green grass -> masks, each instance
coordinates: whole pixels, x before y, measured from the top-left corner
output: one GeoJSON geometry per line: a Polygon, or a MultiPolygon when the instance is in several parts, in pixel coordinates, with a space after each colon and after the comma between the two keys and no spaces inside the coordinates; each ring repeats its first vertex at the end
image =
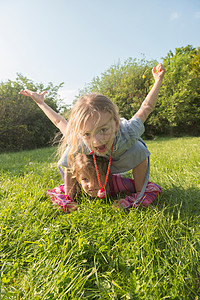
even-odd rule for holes
{"type": "Polygon", "coordinates": [[[134,299],[199,299],[200,291],[200,266],[199,262],[200,250],[199,240],[200,234],[199,224],[200,200],[200,138],[192,138],[164,139],[159,138],[153,141],[146,141],[151,153],[151,181],[159,184],[164,189],[161,197],[148,209],[136,208],[127,213],[120,211],[115,212],[110,204],[97,199],[93,201],[84,197],[80,201],[79,210],[70,214],[65,213],[54,207],[46,196],[46,190],[55,187],[61,182],[56,163],[55,148],[44,149],[14,153],[0,154],[1,185],[0,194],[1,211],[0,216],[0,299],[134,299]]]}

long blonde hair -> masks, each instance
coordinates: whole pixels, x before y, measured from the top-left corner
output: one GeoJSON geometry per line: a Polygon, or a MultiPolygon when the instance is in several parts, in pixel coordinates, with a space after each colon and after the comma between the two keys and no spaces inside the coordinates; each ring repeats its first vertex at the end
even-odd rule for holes
{"type": "Polygon", "coordinates": [[[74,155],[78,152],[79,146],[83,150],[83,146],[82,141],[79,135],[82,129],[90,117],[98,116],[100,119],[100,112],[110,112],[115,121],[119,124],[119,117],[118,108],[109,98],[105,96],[100,94],[93,93],[91,94],[85,95],[78,99],[71,111],[71,112],[66,129],[65,135],[61,141],[60,145],[59,150],[60,155],[62,155],[68,143],[70,145],[70,149],[68,155],[67,161],[69,165],[73,165],[74,159],[74,155]]]}

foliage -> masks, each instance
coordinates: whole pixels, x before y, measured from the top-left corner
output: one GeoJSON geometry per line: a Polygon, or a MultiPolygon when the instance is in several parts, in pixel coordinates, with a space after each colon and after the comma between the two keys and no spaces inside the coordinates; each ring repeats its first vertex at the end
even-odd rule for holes
{"type": "Polygon", "coordinates": [[[150,118],[149,123],[153,125],[155,129],[160,127],[160,132],[165,133],[176,134],[181,132],[193,134],[200,134],[200,108],[199,103],[200,99],[200,95],[198,87],[200,83],[200,77],[194,76],[194,71],[191,71],[190,66],[191,58],[197,51],[191,46],[176,48],[174,55],[171,50],[164,59],[163,57],[163,63],[166,68],[166,75],[161,89],[157,107],[155,114],[157,118],[150,118]]]}
{"type": "MultiPolygon", "coordinates": [[[[180,134],[182,133],[195,135],[199,135],[200,131],[200,82],[199,63],[200,51],[189,45],[188,46],[175,49],[175,54],[170,50],[166,57],[163,58],[163,63],[166,68],[166,74],[161,89],[158,101],[156,108],[145,123],[146,133],[145,131],[146,138],[160,134],[180,134]]],[[[111,67],[99,77],[94,78],[90,83],[86,85],[85,89],[81,90],[79,96],[86,93],[97,92],[107,95],[110,99],[118,105],[119,109],[120,115],[128,119],[132,117],[141,105],[153,84],[153,77],[151,71],[153,66],[156,66],[157,61],[146,61],[144,58],[140,60],[129,58],[123,64],[119,62],[111,67]]]]}
{"type": "Polygon", "coordinates": [[[158,201],[153,203],[151,207],[147,209],[141,208],[131,209],[129,213],[112,209],[111,199],[106,203],[102,200],[93,200],[83,195],[79,200],[79,210],[68,215],[54,207],[46,196],[46,190],[57,186],[61,181],[56,165],[53,147],[15,153],[5,153],[0,155],[1,188],[0,193],[1,212],[0,217],[0,294],[2,299],[34,299],[38,300],[55,299],[190,299],[198,299],[200,292],[200,269],[199,260],[200,256],[199,205],[200,192],[199,163],[199,138],[188,138],[168,139],[159,139],[146,142],[151,152],[151,180],[163,187],[163,192],[158,201]]]}
{"type": "Polygon", "coordinates": [[[195,52],[194,50],[194,54],[193,52],[192,58],[189,65],[191,70],[193,71],[195,76],[198,77],[200,76],[200,48],[199,46],[195,52]]]}
{"type": "Polygon", "coordinates": [[[21,89],[29,89],[40,92],[45,90],[49,92],[45,102],[56,111],[58,112],[59,106],[58,89],[63,85],[54,86],[50,82],[46,87],[42,84],[37,84],[18,73],[15,81],[8,80],[7,82],[0,82],[0,104],[1,108],[0,113],[0,134],[1,138],[0,143],[0,151],[28,149],[47,146],[53,138],[56,132],[56,128],[54,126],[34,102],[33,100],[25,97],[18,94],[21,89]]]}
{"type": "Polygon", "coordinates": [[[123,117],[128,119],[132,117],[134,113],[138,110],[147,93],[149,92],[149,88],[152,83],[152,75],[151,71],[153,66],[158,62],[154,61],[146,61],[144,58],[140,60],[129,58],[123,64],[119,62],[112,66],[99,77],[94,78],[84,89],[80,91],[80,95],[87,93],[96,92],[101,93],[107,96],[118,106],[120,115],[123,117]]]}
{"type": "MultiPolygon", "coordinates": [[[[146,132],[145,137],[151,137],[161,134],[167,134],[176,135],[183,134],[200,135],[200,48],[196,49],[189,45],[185,47],[176,48],[174,53],[170,50],[168,54],[163,59],[163,63],[167,70],[161,89],[156,108],[145,123],[146,132]]],[[[47,104],[59,113],[65,109],[63,114],[67,119],[70,113],[70,108],[65,108],[62,104],[58,96],[58,90],[64,83],[54,87],[50,82],[46,87],[41,83],[36,83],[18,73],[15,81],[0,82],[0,87],[0,151],[29,149],[47,146],[53,139],[57,130],[44,114],[32,100],[18,94],[19,90],[27,88],[39,92],[45,90],[49,91],[46,100],[47,104]]],[[[128,119],[132,117],[141,105],[153,84],[152,67],[158,63],[154,60],[148,61],[144,58],[138,60],[130,58],[121,63],[120,61],[98,76],[86,85],[84,89],[79,91],[79,96],[86,93],[97,92],[107,95],[111,100],[117,104],[121,116],[128,119]]]]}

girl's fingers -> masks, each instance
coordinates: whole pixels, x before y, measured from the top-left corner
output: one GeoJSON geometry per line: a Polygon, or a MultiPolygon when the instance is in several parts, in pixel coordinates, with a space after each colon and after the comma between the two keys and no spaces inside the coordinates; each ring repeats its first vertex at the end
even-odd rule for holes
{"type": "Polygon", "coordinates": [[[42,95],[43,96],[49,92],[45,91],[44,91],[41,93],[40,94],[32,91],[28,89],[24,90],[22,90],[18,93],[22,95],[31,97],[35,94],[39,95],[37,96],[42,95]]]}
{"type": "Polygon", "coordinates": [[[27,90],[22,90],[18,93],[24,95],[30,94],[31,91],[27,90]]]}
{"type": "Polygon", "coordinates": [[[154,66],[152,70],[153,76],[156,72],[156,68],[154,66]]]}
{"type": "Polygon", "coordinates": [[[48,93],[47,91],[44,91],[40,94],[43,95],[44,95],[48,93]]]}
{"type": "Polygon", "coordinates": [[[165,69],[161,63],[157,65],[155,69],[155,66],[152,71],[155,76],[156,72],[159,76],[159,72],[160,74],[165,73],[166,70],[165,69]]]}
{"type": "Polygon", "coordinates": [[[157,69],[156,67],[157,71],[165,71],[165,70],[164,66],[160,63],[157,67],[157,69]]]}
{"type": "Polygon", "coordinates": [[[158,64],[156,68],[157,71],[160,71],[162,68],[162,64],[158,64]]]}
{"type": "Polygon", "coordinates": [[[161,63],[159,64],[155,67],[153,67],[152,72],[155,80],[158,80],[163,78],[166,71],[166,70],[162,64],[161,63]]]}
{"type": "Polygon", "coordinates": [[[30,93],[31,95],[32,91],[27,89],[26,90],[25,88],[24,93],[29,95],[30,93]]]}
{"type": "Polygon", "coordinates": [[[18,93],[24,95],[24,90],[22,90],[18,93]]]}

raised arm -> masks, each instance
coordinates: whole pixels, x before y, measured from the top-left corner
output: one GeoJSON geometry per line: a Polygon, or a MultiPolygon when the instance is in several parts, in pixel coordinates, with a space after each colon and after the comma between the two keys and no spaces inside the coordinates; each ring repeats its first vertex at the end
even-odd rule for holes
{"type": "Polygon", "coordinates": [[[30,97],[33,99],[45,114],[52,122],[61,132],[63,134],[65,133],[66,125],[67,127],[67,122],[65,118],[60,115],[56,112],[44,102],[44,97],[47,92],[45,91],[41,93],[34,92],[30,90],[26,89],[27,90],[21,90],[19,93],[19,94],[30,97]]]}
{"type": "Polygon", "coordinates": [[[158,64],[156,68],[154,67],[152,71],[155,81],[155,82],[152,88],[146,98],[143,102],[139,110],[138,111],[134,116],[138,118],[144,123],[149,115],[154,109],[156,105],[158,97],[158,96],[164,75],[166,71],[162,64],[158,64]]]}

